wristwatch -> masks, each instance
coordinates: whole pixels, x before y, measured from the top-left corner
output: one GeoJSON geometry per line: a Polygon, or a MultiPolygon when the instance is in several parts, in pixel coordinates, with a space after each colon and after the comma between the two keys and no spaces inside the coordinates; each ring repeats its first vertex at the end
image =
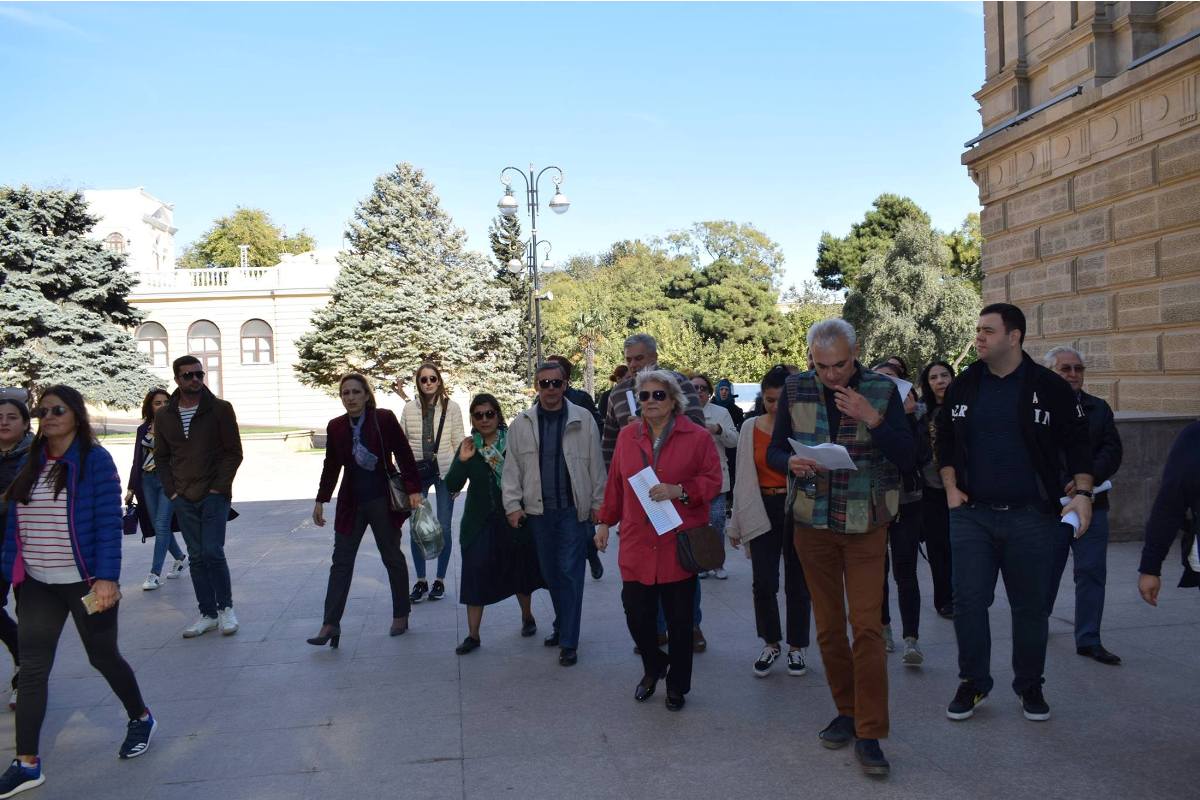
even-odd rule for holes
{"type": "Polygon", "coordinates": [[[686,505],[689,503],[689,496],[686,491],[682,484],[678,484],[679,488],[681,492],[680,498],[679,498],[682,503],[686,505]]]}
{"type": "Polygon", "coordinates": [[[1075,494],[1087,497],[1090,499],[1094,500],[1094,495],[1092,490],[1081,489],[1077,489],[1075,494]]]}

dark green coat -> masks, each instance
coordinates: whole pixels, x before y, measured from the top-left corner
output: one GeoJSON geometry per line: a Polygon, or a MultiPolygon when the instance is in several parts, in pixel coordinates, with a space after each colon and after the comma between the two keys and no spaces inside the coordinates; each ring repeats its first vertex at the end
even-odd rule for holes
{"type": "Polygon", "coordinates": [[[463,462],[456,452],[444,480],[449,491],[458,493],[469,480],[469,484],[460,529],[460,547],[465,551],[489,523],[489,518],[493,512],[503,515],[499,489],[495,484],[489,467],[479,451],[467,462],[463,462]]]}

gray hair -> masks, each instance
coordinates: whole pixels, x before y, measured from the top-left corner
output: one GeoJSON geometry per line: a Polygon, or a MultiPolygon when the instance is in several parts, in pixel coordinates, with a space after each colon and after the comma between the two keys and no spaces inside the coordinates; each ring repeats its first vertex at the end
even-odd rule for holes
{"type": "Polygon", "coordinates": [[[657,343],[655,338],[649,334],[645,333],[638,333],[630,336],[625,340],[623,347],[627,349],[633,346],[639,345],[643,345],[651,352],[657,353],[657,343]]]}
{"type": "Polygon", "coordinates": [[[558,361],[544,361],[538,365],[535,371],[535,375],[545,371],[557,371],[565,380],[567,376],[563,367],[558,361]]]}
{"type": "Polygon", "coordinates": [[[816,323],[810,327],[807,333],[806,341],[810,350],[814,347],[828,347],[832,345],[838,340],[844,340],[851,348],[857,343],[857,337],[854,328],[842,318],[829,318],[816,323]]]}
{"type": "Polygon", "coordinates": [[[666,370],[658,369],[639,372],[636,377],[634,389],[635,393],[640,392],[646,383],[654,382],[663,384],[674,405],[674,414],[682,414],[687,406],[683,390],[680,386],[675,374],[666,370]]]}
{"type": "Polygon", "coordinates": [[[1058,355],[1065,353],[1073,354],[1078,358],[1081,364],[1084,363],[1084,357],[1076,348],[1066,345],[1060,345],[1048,350],[1043,357],[1043,363],[1047,368],[1054,369],[1056,365],[1058,355]]]}

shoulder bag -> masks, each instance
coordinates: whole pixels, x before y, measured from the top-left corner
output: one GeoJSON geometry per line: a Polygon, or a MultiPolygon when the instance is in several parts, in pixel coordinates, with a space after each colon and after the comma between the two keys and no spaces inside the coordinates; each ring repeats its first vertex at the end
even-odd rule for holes
{"type": "Polygon", "coordinates": [[[440,476],[438,460],[438,453],[448,405],[443,405],[442,412],[437,431],[432,447],[433,457],[426,459],[420,459],[416,461],[418,478],[423,485],[436,481],[440,476]]]}
{"type": "MultiPolygon", "coordinates": [[[[717,569],[723,567],[725,560],[725,552],[720,533],[713,527],[708,525],[684,529],[676,531],[676,555],[680,567],[686,571],[696,574],[717,569]]],[[[651,466],[640,446],[638,449],[645,466],[651,466]]]]}
{"type": "Polygon", "coordinates": [[[406,512],[411,510],[408,493],[402,477],[397,469],[392,463],[385,440],[378,422],[378,411],[374,418],[376,429],[379,434],[383,456],[383,463],[386,479],[385,483],[389,509],[395,513],[406,512]]]}

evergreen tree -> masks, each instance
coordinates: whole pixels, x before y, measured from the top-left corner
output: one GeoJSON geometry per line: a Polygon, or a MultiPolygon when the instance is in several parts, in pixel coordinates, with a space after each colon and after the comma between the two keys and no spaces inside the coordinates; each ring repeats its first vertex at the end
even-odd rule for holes
{"type": "Polygon", "coordinates": [[[80,192],[0,187],[0,380],[35,392],[60,382],[79,389],[90,402],[126,408],[136,406],[156,380],[129,333],[142,317],[127,301],[135,279],[125,268],[125,255],[109,251],[86,235],[98,221],[88,213],[86,202],[80,192]]]}
{"type": "Polygon", "coordinates": [[[904,220],[913,220],[924,226],[930,225],[930,216],[909,198],[885,193],[875,199],[872,210],[866,213],[862,221],[853,224],[848,236],[838,238],[825,232],[820,236],[815,273],[823,288],[833,290],[856,288],[859,269],[870,257],[887,253],[904,220]]]}
{"type": "Polygon", "coordinates": [[[372,193],[359,204],[347,233],[350,250],[337,256],[341,269],[329,303],[312,315],[313,330],[298,339],[299,361],[295,368],[302,383],[333,390],[341,374],[353,371],[364,373],[381,389],[389,389],[397,379],[408,380],[421,360],[436,361],[451,381],[474,392],[491,391],[511,409],[523,399],[524,382],[514,370],[521,348],[518,313],[511,305],[508,290],[489,276],[489,264],[482,255],[465,251],[465,234],[454,225],[422,171],[402,162],[392,171],[376,179],[372,193]]]}
{"type": "Polygon", "coordinates": [[[526,246],[521,237],[521,225],[518,215],[509,216],[498,215],[489,226],[489,241],[496,263],[495,278],[508,289],[510,305],[519,313],[519,335],[522,347],[513,366],[516,373],[525,377],[527,383],[531,378],[531,352],[533,321],[530,294],[531,280],[526,264],[526,246]],[[514,260],[520,262],[522,268],[514,274],[508,264],[514,260]]]}
{"type": "Polygon", "coordinates": [[[955,275],[949,269],[950,255],[941,235],[927,225],[911,220],[903,223],[890,250],[884,255],[875,255],[864,264],[858,277],[858,288],[848,293],[843,314],[858,332],[863,362],[874,361],[895,354],[902,355],[910,365],[923,365],[937,357],[953,357],[970,341],[977,316],[980,300],[978,292],[968,279],[955,275]]]}

